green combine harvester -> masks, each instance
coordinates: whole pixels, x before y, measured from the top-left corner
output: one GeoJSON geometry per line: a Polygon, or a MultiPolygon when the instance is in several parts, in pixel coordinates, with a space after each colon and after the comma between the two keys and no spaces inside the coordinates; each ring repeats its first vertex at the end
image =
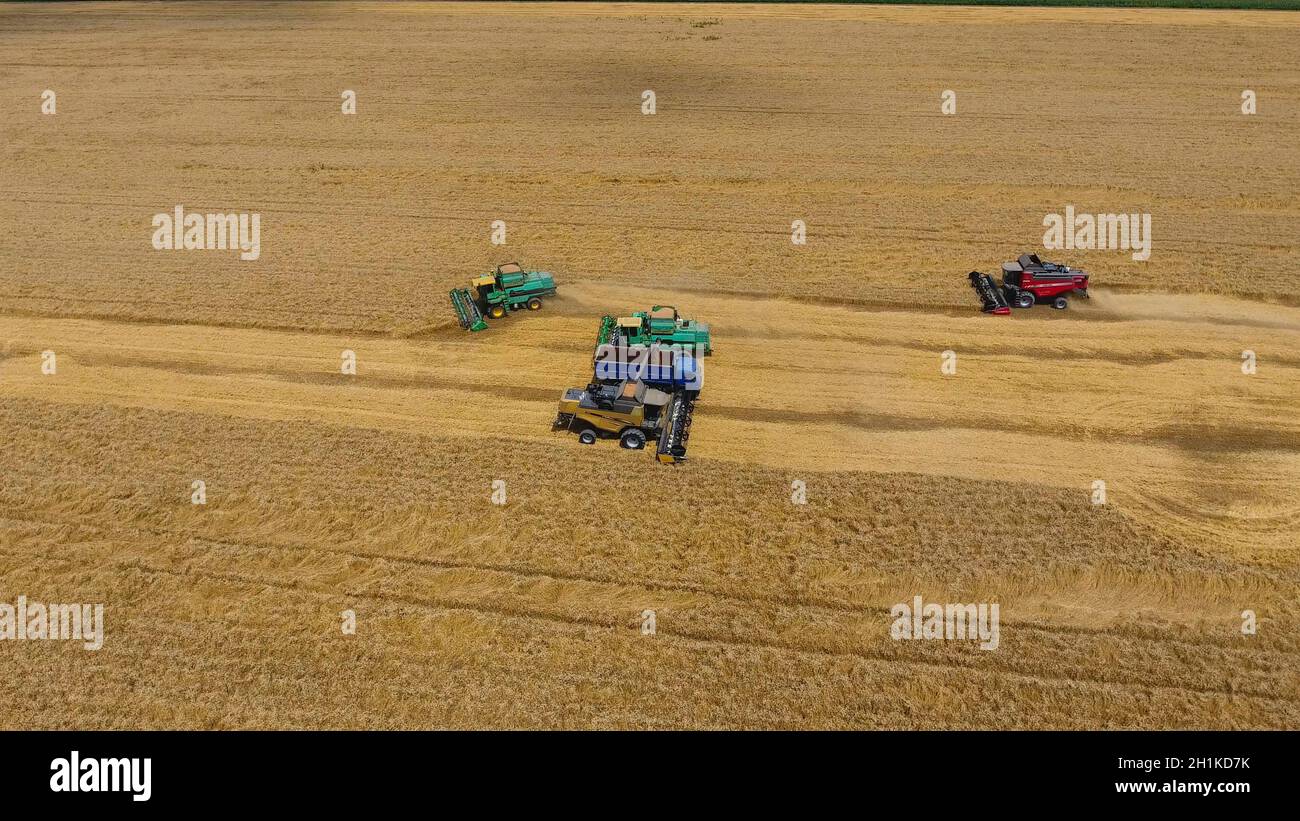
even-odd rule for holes
{"type": "Polygon", "coordinates": [[[694,320],[681,318],[676,308],[672,306],[654,306],[649,312],[635,312],[630,316],[617,318],[607,315],[602,317],[596,344],[649,345],[654,342],[663,345],[680,345],[703,351],[704,355],[712,355],[710,330],[708,325],[694,320]]]}
{"type": "Polygon", "coordinates": [[[500,318],[512,311],[523,309],[538,310],[542,307],[542,297],[555,295],[557,290],[551,273],[536,271],[525,271],[517,262],[498,265],[494,272],[472,279],[470,288],[452,289],[449,294],[461,328],[472,331],[480,331],[488,328],[484,317],[500,318]]]}

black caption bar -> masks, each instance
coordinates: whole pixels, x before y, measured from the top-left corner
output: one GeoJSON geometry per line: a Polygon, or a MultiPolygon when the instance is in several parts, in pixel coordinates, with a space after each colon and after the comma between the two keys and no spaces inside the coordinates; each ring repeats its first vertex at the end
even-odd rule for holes
{"type": "Polygon", "coordinates": [[[891,799],[961,804],[963,795],[998,801],[996,806],[1041,806],[1044,799],[1066,805],[1182,805],[1191,799],[1213,808],[1238,807],[1243,801],[1288,799],[1295,781],[1284,774],[1298,738],[1295,732],[994,732],[696,733],[226,732],[6,732],[0,750],[0,774],[8,796],[68,810],[107,808],[128,812],[181,809],[350,807],[372,806],[375,801],[483,798],[487,786],[493,799],[549,796],[548,804],[577,789],[584,804],[598,796],[650,790],[656,798],[705,790],[700,799],[718,801],[739,791],[827,790],[863,801],[891,799]]]}

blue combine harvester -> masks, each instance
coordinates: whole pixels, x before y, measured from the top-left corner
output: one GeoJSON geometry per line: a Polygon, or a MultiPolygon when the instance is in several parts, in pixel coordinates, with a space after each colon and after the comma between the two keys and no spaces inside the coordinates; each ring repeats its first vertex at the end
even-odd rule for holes
{"type": "Polygon", "coordinates": [[[702,387],[703,375],[703,363],[688,347],[676,345],[662,346],[657,344],[628,346],[612,344],[597,345],[594,357],[594,381],[642,381],[658,387],[693,390],[698,393],[702,387]]]}

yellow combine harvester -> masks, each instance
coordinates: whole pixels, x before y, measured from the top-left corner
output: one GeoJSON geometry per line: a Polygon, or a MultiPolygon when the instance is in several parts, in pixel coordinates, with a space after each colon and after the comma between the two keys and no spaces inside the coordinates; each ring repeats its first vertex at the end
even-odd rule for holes
{"type": "Polygon", "coordinates": [[[593,382],[585,389],[569,388],[559,402],[559,411],[553,427],[557,429],[578,430],[581,444],[593,444],[601,437],[617,437],[622,447],[630,449],[643,449],[651,435],[657,439],[656,455],[660,462],[669,464],[684,461],[692,414],[698,392],[690,390],[665,391],[651,386],[642,381],[625,380],[614,384],[593,382]]]}

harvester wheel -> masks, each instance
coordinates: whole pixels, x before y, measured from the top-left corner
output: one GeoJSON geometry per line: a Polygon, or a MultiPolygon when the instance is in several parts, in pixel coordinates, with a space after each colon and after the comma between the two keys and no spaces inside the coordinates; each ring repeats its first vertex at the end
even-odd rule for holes
{"type": "Polygon", "coordinates": [[[1053,309],[1062,310],[1068,308],[1068,301],[1066,297],[1062,296],[1057,296],[1052,303],[1053,309]]]}
{"type": "Polygon", "coordinates": [[[496,319],[504,317],[506,313],[506,310],[504,306],[500,304],[495,304],[489,307],[489,316],[496,319]]]}
{"type": "Polygon", "coordinates": [[[597,437],[594,431],[589,428],[581,431],[578,438],[580,443],[585,445],[589,445],[593,444],[597,441],[597,437]]]}
{"type": "Polygon", "coordinates": [[[1029,308],[1033,306],[1036,301],[1032,292],[1021,290],[1016,296],[1016,303],[1019,308],[1029,308]]]}
{"type": "Polygon", "coordinates": [[[533,311],[540,310],[542,305],[542,301],[538,297],[533,297],[528,300],[527,305],[528,309],[533,311]]]}
{"type": "Polygon", "coordinates": [[[640,430],[635,428],[624,431],[621,437],[620,443],[623,448],[637,450],[644,448],[646,441],[646,435],[640,430]]]}

